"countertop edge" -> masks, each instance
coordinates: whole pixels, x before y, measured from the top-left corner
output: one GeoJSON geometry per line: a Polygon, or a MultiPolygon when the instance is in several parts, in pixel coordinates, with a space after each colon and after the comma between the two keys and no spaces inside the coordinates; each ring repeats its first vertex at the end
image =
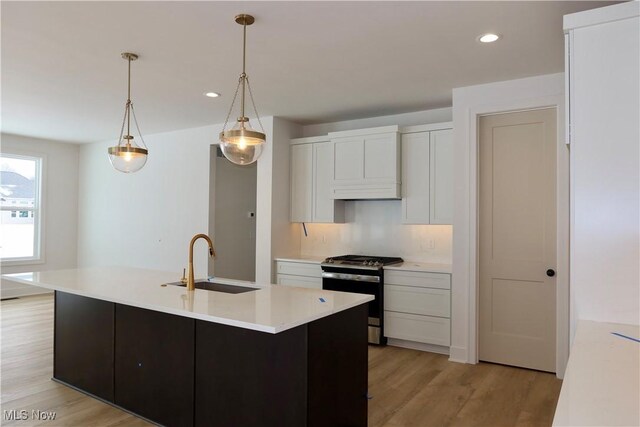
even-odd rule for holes
{"type": "Polygon", "coordinates": [[[291,257],[278,257],[274,259],[277,262],[293,262],[298,263],[317,264],[321,264],[324,259],[320,259],[320,257],[317,257],[316,259],[300,257],[301,258],[291,257]]]}
{"type": "MultiPolygon", "coordinates": [[[[375,298],[373,296],[362,294],[363,300],[345,304],[338,309],[334,309],[328,312],[310,316],[300,320],[283,325],[273,326],[267,326],[238,320],[215,316],[164,306],[159,306],[102,295],[45,283],[32,281],[13,276],[25,273],[14,273],[10,274],[2,274],[2,279],[19,283],[43,288],[89,298],[165,313],[182,317],[186,317],[219,324],[273,334],[276,334],[335,314],[369,302],[375,298]]],[[[194,293],[211,292],[211,291],[196,289],[194,293]]],[[[265,286],[255,284],[257,289],[265,288],[265,286]]]]}
{"type": "Polygon", "coordinates": [[[427,263],[423,263],[406,261],[404,263],[396,265],[390,265],[384,267],[385,270],[394,271],[405,271],[422,272],[431,273],[448,274],[452,274],[452,264],[427,263]]]}

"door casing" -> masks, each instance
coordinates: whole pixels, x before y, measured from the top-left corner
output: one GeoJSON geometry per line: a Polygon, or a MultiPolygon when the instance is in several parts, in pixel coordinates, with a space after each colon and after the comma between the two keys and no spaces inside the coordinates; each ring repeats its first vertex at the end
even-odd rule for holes
{"type": "MultiPolygon", "coordinates": [[[[462,267],[468,271],[468,286],[466,290],[468,301],[467,334],[466,341],[468,352],[454,355],[456,348],[452,348],[452,356],[450,360],[471,363],[478,363],[478,294],[479,274],[478,251],[478,131],[478,121],[480,115],[497,114],[546,108],[555,108],[557,121],[557,253],[557,282],[556,299],[557,303],[556,322],[556,375],[563,379],[569,352],[569,192],[569,148],[563,141],[565,124],[564,109],[564,98],[561,86],[556,95],[551,95],[538,97],[528,96],[517,99],[497,100],[492,103],[472,104],[467,107],[468,128],[465,132],[469,151],[469,199],[468,224],[468,264],[462,267]]],[[[554,84],[562,75],[543,76],[554,84]]],[[[454,329],[451,334],[461,332],[462,330],[454,329]]]]}

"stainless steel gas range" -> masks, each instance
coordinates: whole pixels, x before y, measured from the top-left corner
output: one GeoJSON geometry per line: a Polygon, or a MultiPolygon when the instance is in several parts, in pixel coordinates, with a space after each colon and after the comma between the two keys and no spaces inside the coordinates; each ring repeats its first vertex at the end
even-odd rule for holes
{"type": "Polygon", "coordinates": [[[385,345],[387,340],[384,334],[384,321],[383,317],[384,299],[384,266],[402,263],[404,259],[397,257],[385,257],[358,255],[344,255],[325,259],[321,264],[322,272],[322,288],[328,290],[374,295],[375,299],[369,303],[369,343],[374,344],[385,345]]]}

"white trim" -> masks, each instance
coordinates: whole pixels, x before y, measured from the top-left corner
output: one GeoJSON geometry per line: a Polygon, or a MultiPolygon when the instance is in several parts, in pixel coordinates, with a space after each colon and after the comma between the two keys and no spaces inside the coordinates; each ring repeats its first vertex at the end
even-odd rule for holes
{"type": "Polygon", "coordinates": [[[578,28],[601,24],[632,18],[640,16],[640,3],[637,1],[629,1],[627,2],[589,10],[566,15],[563,18],[563,28],[565,32],[578,28]]]}
{"type": "Polygon", "coordinates": [[[389,338],[388,341],[388,345],[416,350],[447,355],[449,355],[449,347],[438,345],[411,341],[399,339],[389,338]]]}
{"type": "Polygon", "coordinates": [[[454,346],[450,347],[450,354],[449,361],[459,363],[468,363],[467,360],[467,353],[466,348],[458,347],[452,347],[454,346]]]}
{"type": "Polygon", "coordinates": [[[291,139],[290,142],[292,145],[301,144],[314,143],[325,142],[329,142],[330,140],[329,136],[327,135],[323,135],[321,136],[317,136],[291,139]]]}
{"type": "Polygon", "coordinates": [[[391,126],[376,127],[372,128],[358,129],[345,131],[329,132],[328,135],[331,138],[354,137],[357,136],[363,136],[384,133],[390,133],[399,131],[399,125],[393,125],[391,126]]]}
{"type": "Polygon", "coordinates": [[[452,129],[453,127],[453,122],[449,121],[451,122],[446,122],[430,124],[421,125],[405,126],[400,128],[400,133],[405,134],[412,133],[416,133],[430,131],[452,129]]]}
{"type": "Polygon", "coordinates": [[[569,212],[569,189],[568,185],[569,163],[568,147],[564,143],[564,75],[556,74],[457,89],[454,90],[454,135],[456,147],[454,170],[468,168],[467,182],[455,182],[456,200],[459,204],[454,215],[454,254],[452,282],[452,348],[453,360],[464,360],[468,363],[478,363],[477,321],[478,311],[477,289],[478,279],[477,247],[478,195],[478,159],[477,122],[480,115],[493,114],[552,107],[557,109],[557,148],[558,152],[557,167],[558,252],[557,256],[556,333],[556,375],[562,379],[568,358],[569,344],[569,300],[568,296],[569,270],[568,238],[569,212]],[[463,209],[468,202],[468,211],[463,209]],[[466,159],[465,164],[459,163],[466,159]]]}
{"type": "Polygon", "coordinates": [[[46,262],[45,252],[45,218],[44,214],[46,201],[46,193],[45,189],[47,156],[46,154],[19,150],[3,150],[0,156],[28,160],[36,160],[36,174],[35,178],[36,188],[36,199],[33,207],[28,209],[2,209],[3,211],[8,210],[30,210],[34,212],[34,256],[5,259],[0,259],[0,266],[4,267],[43,264],[46,262]]]}

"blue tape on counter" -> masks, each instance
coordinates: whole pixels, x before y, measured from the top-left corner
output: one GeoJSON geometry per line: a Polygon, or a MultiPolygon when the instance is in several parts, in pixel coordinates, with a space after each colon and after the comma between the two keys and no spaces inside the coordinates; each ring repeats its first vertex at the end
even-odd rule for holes
{"type": "Polygon", "coordinates": [[[323,303],[327,301],[323,298],[319,298],[320,302],[324,302],[323,303]]]}
{"type": "Polygon", "coordinates": [[[616,336],[630,340],[636,342],[640,343],[640,339],[638,339],[628,336],[615,332],[611,332],[611,334],[616,336]]]}

